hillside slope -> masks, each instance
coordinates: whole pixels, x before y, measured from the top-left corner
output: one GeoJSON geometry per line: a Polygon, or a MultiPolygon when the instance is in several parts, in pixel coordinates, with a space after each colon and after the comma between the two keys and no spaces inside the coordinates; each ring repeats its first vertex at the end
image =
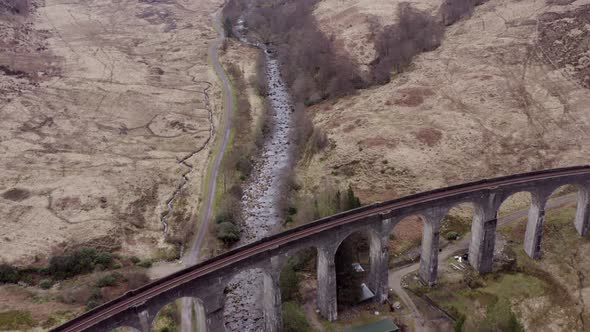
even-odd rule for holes
{"type": "MultiPolygon", "coordinates": [[[[509,1],[505,0],[492,0],[476,8],[472,16],[448,27],[442,45],[436,50],[416,57],[412,65],[386,85],[360,91],[355,95],[317,105],[312,108],[315,124],[327,132],[332,146],[300,167],[299,173],[305,189],[315,190],[320,178],[332,178],[341,183],[351,183],[364,202],[382,200],[460,182],[530,170],[588,163],[590,146],[586,143],[590,138],[590,94],[583,84],[590,28],[586,20],[590,15],[590,9],[581,0],[565,6],[551,6],[540,0],[509,1]],[[564,21],[569,23],[556,33],[554,25],[564,21]],[[570,45],[580,45],[572,57],[570,45]]],[[[366,50],[364,63],[371,62],[372,41],[357,20],[363,21],[362,13],[378,12],[381,24],[391,24],[395,18],[389,1],[345,1],[343,6],[330,5],[339,1],[326,0],[314,11],[325,33],[329,22],[336,39],[354,44],[343,49],[366,50]]],[[[416,7],[434,12],[439,3],[420,4],[416,7]]]]}
{"type": "Polygon", "coordinates": [[[165,242],[164,227],[160,219],[170,209],[165,205],[183,181],[183,173],[189,177],[184,199],[174,201],[176,212],[168,218],[170,242],[181,241],[187,230],[185,224],[198,202],[202,173],[208,156],[212,114],[220,106],[214,105],[221,91],[214,86],[208,89],[212,106],[208,108],[206,90],[216,79],[207,62],[207,47],[217,34],[210,25],[210,15],[222,2],[211,0],[112,1],[100,0],[77,1],[46,0],[26,18],[0,12],[0,113],[3,120],[0,124],[0,248],[0,263],[28,264],[52,254],[82,245],[119,250],[124,254],[143,257],[158,255],[158,249],[170,249],[171,245],[165,242]]]}

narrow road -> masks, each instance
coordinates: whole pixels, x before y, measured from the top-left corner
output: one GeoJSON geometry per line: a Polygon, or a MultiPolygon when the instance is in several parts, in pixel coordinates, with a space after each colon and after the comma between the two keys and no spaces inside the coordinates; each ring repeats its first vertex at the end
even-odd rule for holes
{"type": "MultiPolygon", "coordinates": [[[[421,314],[409,295],[401,285],[402,278],[406,275],[414,272],[419,269],[419,263],[415,263],[400,269],[390,270],[389,275],[389,286],[400,298],[403,303],[411,310],[414,321],[414,332],[429,331],[425,327],[426,322],[424,318],[421,314]]],[[[439,254],[438,258],[439,262],[443,262],[452,255],[459,251],[468,249],[470,241],[470,233],[468,233],[458,242],[447,245],[439,254]]],[[[528,216],[528,209],[522,209],[498,219],[497,227],[519,219],[528,216]]],[[[550,200],[547,204],[546,209],[551,209],[576,201],[577,196],[573,195],[569,195],[550,200]]]]}
{"type": "MultiPolygon", "coordinates": [[[[209,175],[206,190],[203,194],[204,200],[201,213],[201,218],[196,236],[190,248],[185,254],[183,261],[187,267],[197,263],[198,255],[205,235],[207,230],[213,206],[216,188],[216,181],[222,160],[228,145],[231,123],[231,116],[233,112],[234,102],[230,81],[219,60],[218,50],[222,44],[225,38],[223,29],[221,23],[221,9],[213,14],[213,24],[215,29],[218,33],[218,38],[210,45],[208,54],[214,70],[222,83],[224,115],[221,126],[222,134],[222,139],[218,147],[209,175]]],[[[181,312],[182,320],[181,326],[183,332],[194,332],[193,326],[192,311],[193,303],[192,299],[183,298],[182,301],[182,308],[181,312]]],[[[192,217],[196,218],[197,214],[192,217]]]]}

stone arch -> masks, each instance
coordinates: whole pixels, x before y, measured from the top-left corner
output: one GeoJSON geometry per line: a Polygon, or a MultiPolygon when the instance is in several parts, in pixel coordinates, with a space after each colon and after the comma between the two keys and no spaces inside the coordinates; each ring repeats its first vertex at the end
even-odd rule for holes
{"type": "Polygon", "coordinates": [[[586,235],[588,232],[588,218],[586,217],[588,213],[588,206],[590,197],[589,195],[587,186],[579,183],[567,183],[553,189],[546,207],[548,219],[552,219],[552,209],[559,206],[568,207],[575,206],[575,213],[573,217],[573,224],[579,235],[586,235]]]}
{"type": "Polygon", "coordinates": [[[381,264],[380,257],[382,250],[382,240],[380,235],[371,227],[364,227],[364,228],[350,231],[337,242],[335,253],[336,291],[337,303],[341,309],[346,306],[373,298],[376,294],[378,285],[376,284],[378,269],[375,268],[381,264]]]}
{"type": "Polygon", "coordinates": [[[532,204],[534,198],[539,196],[538,192],[532,190],[526,189],[521,190],[515,190],[501,193],[499,198],[495,204],[494,203],[497,217],[502,218],[514,212],[515,211],[520,210],[532,204]]]}
{"type": "Polygon", "coordinates": [[[441,221],[441,235],[445,241],[455,241],[463,237],[467,234],[471,232],[472,224],[485,215],[485,212],[481,204],[471,200],[463,200],[454,203],[448,207],[441,221]],[[457,233],[455,234],[449,234],[451,233],[457,233]]]}
{"type": "Polygon", "coordinates": [[[389,241],[390,241],[389,252],[393,265],[404,265],[410,262],[415,262],[419,260],[421,253],[421,246],[423,238],[424,228],[426,226],[427,220],[426,216],[417,212],[416,214],[409,214],[397,217],[393,220],[392,227],[388,235],[389,241]]]}
{"type": "Polygon", "coordinates": [[[181,329],[182,324],[191,324],[192,330],[195,330],[195,322],[197,331],[207,331],[206,317],[202,299],[194,297],[184,296],[180,296],[169,301],[161,303],[161,305],[151,307],[154,313],[149,324],[150,328],[150,331],[158,332],[166,328],[173,331],[181,329]],[[191,310],[188,312],[184,312],[185,305],[190,306],[191,310]]]}
{"type": "Polygon", "coordinates": [[[364,226],[366,227],[358,228],[353,228],[348,230],[342,234],[336,242],[335,245],[336,250],[341,246],[344,241],[348,239],[353,235],[358,233],[362,233],[368,236],[369,241],[373,241],[379,237],[379,235],[377,231],[371,226],[364,226]]]}
{"type": "Polygon", "coordinates": [[[537,189],[530,189],[511,192],[504,194],[498,205],[497,212],[498,223],[507,236],[509,241],[513,241],[518,242],[523,241],[523,246],[526,253],[532,258],[536,259],[540,258],[541,248],[542,233],[545,216],[545,206],[553,188],[541,187],[537,189]],[[516,223],[517,221],[525,218],[526,223],[516,223]]]}
{"type": "Polygon", "coordinates": [[[289,263],[293,263],[298,265],[305,264],[305,261],[313,260],[316,264],[319,256],[320,248],[315,245],[307,245],[309,246],[300,247],[296,249],[291,250],[281,257],[278,266],[278,270],[281,271],[285,269],[289,263]],[[293,260],[302,260],[304,261],[295,261],[293,260]],[[308,256],[303,258],[302,255],[308,256]]]}
{"type": "Polygon", "coordinates": [[[223,310],[223,324],[227,331],[275,331],[274,327],[270,329],[268,325],[280,325],[280,321],[275,321],[280,318],[280,313],[277,318],[276,306],[278,301],[280,311],[280,294],[278,282],[278,275],[272,268],[268,269],[262,265],[258,265],[237,271],[232,275],[227,277],[227,281],[224,292],[225,296],[225,304],[223,310]]]}
{"type": "Polygon", "coordinates": [[[439,242],[441,221],[450,208],[445,204],[431,207],[412,213],[404,214],[396,218],[392,232],[395,232],[396,228],[400,227],[400,223],[405,219],[412,218],[417,218],[422,226],[420,250],[420,263],[419,274],[422,280],[429,285],[434,285],[436,281],[438,264],[439,242]]]}
{"type": "MultiPolygon", "coordinates": [[[[281,306],[286,305],[291,306],[287,312],[291,313],[294,310],[302,310],[299,306],[300,302],[307,304],[311,303],[315,308],[319,308],[319,280],[322,276],[318,267],[320,249],[314,245],[310,245],[292,250],[282,257],[281,261],[278,266],[279,270],[278,276],[279,280],[281,306]]],[[[286,310],[280,310],[284,330],[289,322],[289,318],[284,316],[286,310]]]]}

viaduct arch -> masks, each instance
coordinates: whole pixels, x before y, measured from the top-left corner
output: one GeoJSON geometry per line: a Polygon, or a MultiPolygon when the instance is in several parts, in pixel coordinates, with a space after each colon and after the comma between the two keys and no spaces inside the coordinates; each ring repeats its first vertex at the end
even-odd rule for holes
{"type": "Polygon", "coordinates": [[[492,266],[498,209],[507,198],[518,192],[530,192],[532,201],[529,211],[523,250],[531,257],[536,259],[540,257],[542,233],[547,200],[554,191],[563,185],[575,185],[578,189],[578,201],[574,227],[581,236],[587,235],[590,224],[589,192],[590,188],[590,166],[571,167],[533,172],[483,180],[435,190],[359,208],[322,219],[266,238],[233,250],[129,292],[110,302],[102,305],[54,329],[54,331],[109,331],[122,326],[132,327],[143,332],[150,331],[151,324],[158,311],[166,304],[183,297],[199,298],[199,313],[203,326],[210,332],[224,331],[223,321],[224,289],[233,276],[243,270],[257,268],[263,271],[264,279],[263,306],[266,331],[275,332],[281,330],[281,297],[279,283],[280,272],[289,257],[306,248],[317,248],[317,262],[318,308],[322,316],[331,321],[337,319],[335,255],[340,243],[354,232],[363,232],[369,235],[371,267],[369,273],[369,282],[378,301],[386,300],[388,289],[388,239],[394,228],[405,217],[416,215],[423,217],[424,225],[419,275],[428,285],[435,285],[437,276],[440,228],[442,220],[452,207],[464,203],[471,203],[474,207],[469,254],[469,263],[479,273],[491,272],[492,266]]]}

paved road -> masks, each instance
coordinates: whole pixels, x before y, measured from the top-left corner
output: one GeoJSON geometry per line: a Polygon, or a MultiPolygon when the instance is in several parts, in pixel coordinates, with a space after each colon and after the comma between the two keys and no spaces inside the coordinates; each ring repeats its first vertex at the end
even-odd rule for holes
{"type": "MultiPolygon", "coordinates": [[[[400,269],[390,270],[389,277],[389,286],[400,298],[403,303],[411,310],[414,321],[414,332],[430,331],[425,326],[426,322],[409,295],[401,285],[401,281],[404,276],[419,270],[419,262],[400,269]]],[[[443,262],[452,255],[459,251],[468,249],[470,241],[470,234],[466,234],[460,241],[446,246],[439,254],[439,262],[443,262]]],[[[547,204],[546,209],[555,208],[571,202],[575,202],[577,196],[573,195],[569,195],[550,200],[547,204]]],[[[506,216],[498,219],[498,226],[520,219],[528,215],[528,209],[523,209],[506,216]]]]}
{"type": "MultiPolygon", "coordinates": [[[[198,255],[205,235],[207,230],[213,206],[216,188],[216,181],[222,160],[228,144],[231,125],[231,116],[233,112],[234,102],[230,81],[222,66],[219,61],[218,50],[225,39],[220,19],[221,13],[221,9],[213,14],[213,23],[216,30],[219,34],[218,38],[211,45],[209,49],[209,59],[222,84],[224,102],[223,103],[225,111],[222,125],[222,139],[218,148],[209,176],[206,189],[203,195],[205,199],[202,209],[200,225],[195,238],[190,248],[185,254],[183,261],[187,267],[197,263],[198,255]]],[[[182,299],[182,332],[190,332],[194,331],[192,324],[192,299],[182,299]]]]}

